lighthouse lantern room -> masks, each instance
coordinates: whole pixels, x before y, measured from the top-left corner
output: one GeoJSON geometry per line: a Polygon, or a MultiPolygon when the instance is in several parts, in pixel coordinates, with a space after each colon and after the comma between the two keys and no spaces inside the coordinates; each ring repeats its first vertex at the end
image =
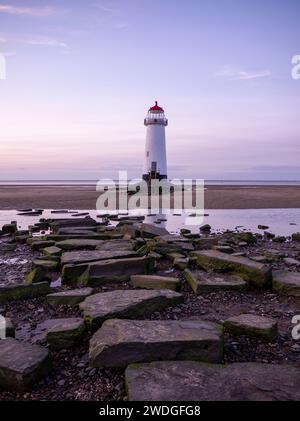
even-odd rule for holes
{"type": "Polygon", "coordinates": [[[144,160],[143,179],[148,182],[152,179],[166,179],[167,177],[166,143],[165,132],[165,128],[168,124],[168,120],[165,116],[164,109],[159,106],[157,100],[154,106],[150,108],[146,117],[144,123],[147,128],[145,155],[144,160]]]}

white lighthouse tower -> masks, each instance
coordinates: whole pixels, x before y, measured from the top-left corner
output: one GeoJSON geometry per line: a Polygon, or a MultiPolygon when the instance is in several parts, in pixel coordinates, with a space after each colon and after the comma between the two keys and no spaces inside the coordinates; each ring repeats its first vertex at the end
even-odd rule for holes
{"type": "Polygon", "coordinates": [[[156,101],[155,105],[149,109],[147,116],[144,121],[145,126],[147,127],[146,142],[143,173],[143,179],[148,182],[152,179],[166,179],[167,177],[166,143],[165,132],[165,128],[168,124],[168,120],[165,116],[164,109],[160,107],[156,101]]]}

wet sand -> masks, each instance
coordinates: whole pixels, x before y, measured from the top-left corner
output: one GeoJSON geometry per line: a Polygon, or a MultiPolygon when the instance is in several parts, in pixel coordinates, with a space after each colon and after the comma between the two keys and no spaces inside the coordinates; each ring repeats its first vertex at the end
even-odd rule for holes
{"type": "MultiPolygon", "coordinates": [[[[0,186],[0,210],[12,210],[25,208],[68,209],[80,210],[85,209],[95,209],[96,205],[96,201],[101,193],[96,191],[94,186],[0,186]]],[[[205,192],[205,209],[252,209],[275,208],[300,208],[300,186],[207,186],[205,192]]]]}

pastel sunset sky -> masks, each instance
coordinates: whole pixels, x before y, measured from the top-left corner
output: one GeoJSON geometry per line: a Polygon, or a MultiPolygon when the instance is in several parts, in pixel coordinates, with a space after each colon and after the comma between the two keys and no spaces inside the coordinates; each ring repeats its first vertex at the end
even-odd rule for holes
{"type": "Polygon", "coordinates": [[[225,180],[300,180],[300,81],[291,78],[292,57],[300,53],[300,0],[28,0],[0,0],[0,53],[6,62],[6,79],[0,81],[0,180],[77,180],[107,177],[116,178],[118,170],[128,170],[131,177],[141,175],[145,138],[144,115],[156,99],[165,110],[170,123],[167,129],[167,145],[169,177],[191,177],[225,180]]]}

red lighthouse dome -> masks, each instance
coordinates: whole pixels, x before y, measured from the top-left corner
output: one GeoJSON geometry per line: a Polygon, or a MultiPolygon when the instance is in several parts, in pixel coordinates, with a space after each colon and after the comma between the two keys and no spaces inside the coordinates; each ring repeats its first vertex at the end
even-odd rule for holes
{"type": "Polygon", "coordinates": [[[164,113],[164,109],[159,106],[158,107],[158,103],[159,102],[155,101],[155,105],[149,109],[149,112],[154,112],[152,111],[157,112],[164,113]]]}

